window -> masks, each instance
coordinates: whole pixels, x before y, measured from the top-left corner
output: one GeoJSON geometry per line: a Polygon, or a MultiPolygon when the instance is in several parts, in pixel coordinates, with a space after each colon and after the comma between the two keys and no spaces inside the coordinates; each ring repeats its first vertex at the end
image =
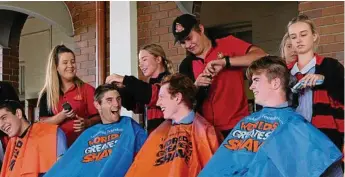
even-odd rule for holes
{"type": "Polygon", "coordinates": [[[25,93],[25,63],[24,61],[20,61],[19,66],[19,93],[20,95],[24,95],[25,93]]]}

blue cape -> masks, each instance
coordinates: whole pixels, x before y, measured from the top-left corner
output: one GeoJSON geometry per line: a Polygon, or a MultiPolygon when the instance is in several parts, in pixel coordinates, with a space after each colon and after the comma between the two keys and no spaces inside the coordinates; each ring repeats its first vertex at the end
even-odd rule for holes
{"type": "Polygon", "coordinates": [[[43,176],[45,177],[97,177],[120,176],[124,176],[132,163],[135,155],[144,143],[147,137],[146,132],[134,121],[131,118],[122,116],[119,122],[108,124],[98,124],[91,127],[84,131],[68,150],[62,158],[58,160],[56,164],[43,176]]]}
{"type": "Polygon", "coordinates": [[[335,162],[341,159],[342,155],[336,146],[321,132],[302,117],[290,108],[264,108],[264,109],[243,119],[237,124],[205,167],[199,174],[200,177],[223,176],[270,177],[303,177],[318,177],[331,165],[335,162]]]}

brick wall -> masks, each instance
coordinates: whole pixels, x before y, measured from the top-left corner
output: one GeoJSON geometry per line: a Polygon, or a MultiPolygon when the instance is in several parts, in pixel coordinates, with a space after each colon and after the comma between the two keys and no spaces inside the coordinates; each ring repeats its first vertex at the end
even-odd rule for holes
{"type": "Polygon", "coordinates": [[[19,77],[19,40],[15,41],[14,40],[12,44],[11,44],[10,48],[6,49],[7,48],[0,48],[0,64],[2,64],[0,67],[0,76],[2,77],[0,80],[4,81],[8,81],[11,82],[12,86],[18,90],[19,83],[18,85],[19,77]]]}
{"type": "Polygon", "coordinates": [[[337,2],[331,1],[322,2],[321,0],[317,2],[301,2],[299,5],[299,12],[308,15],[314,22],[317,28],[317,30],[320,34],[320,41],[318,49],[318,53],[324,56],[332,57],[338,59],[344,65],[344,2],[342,1],[337,2]]]}
{"type": "Polygon", "coordinates": [[[91,1],[91,2],[74,1],[74,2],[67,1],[65,2],[69,9],[73,20],[75,30],[75,34],[74,38],[75,42],[75,51],[77,66],[77,74],[83,81],[88,83],[94,86],[96,85],[96,3],[91,1]]]}
{"type": "MultiPolygon", "coordinates": [[[[4,28],[3,31],[10,30],[10,35],[6,42],[8,42],[8,46],[9,47],[5,48],[0,47],[0,81],[7,81],[11,83],[14,88],[18,91],[19,83],[19,50],[20,34],[28,15],[16,12],[11,12],[8,17],[9,18],[14,21],[12,23],[11,21],[11,26],[5,26],[7,25],[1,26],[4,28]],[[6,29],[9,28],[11,29],[6,29]]],[[[3,34],[1,35],[7,35],[5,34],[7,33],[3,34]]]]}
{"type": "MultiPolygon", "coordinates": [[[[168,58],[173,62],[175,70],[177,70],[179,64],[184,58],[186,53],[185,50],[178,46],[174,46],[174,39],[173,35],[171,31],[171,26],[174,19],[182,13],[178,8],[174,1],[167,2],[163,1],[154,1],[150,2],[146,1],[137,2],[138,28],[138,48],[148,44],[155,43],[161,45],[164,49],[168,58]]],[[[139,69],[139,76],[141,79],[145,79],[142,74],[139,69]]]]}

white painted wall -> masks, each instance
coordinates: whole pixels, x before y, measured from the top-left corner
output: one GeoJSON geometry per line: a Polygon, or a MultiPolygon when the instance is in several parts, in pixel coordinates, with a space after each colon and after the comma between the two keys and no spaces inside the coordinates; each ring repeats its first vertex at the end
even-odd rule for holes
{"type": "Polygon", "coordinates": [[[37,98],[39,90],[43,87],[45,75],[45,69],[47,61],[47,55],[50,50],[50,30],[46,30],[27,35],[21,36],[20,47],[20,62],[24,61],[25,71],[25,99],[37,98]]]}
{"type": "MultiPolygon", "coordinates": [[[[135,1],[111,1],[110,4],[110,73],[116,73],[122,75],[129,75],[138,76],[137,51],[137,7],[135,1]]],[[[132,112],[122,108],[121,114],[133,117],[134,116],[132,112]]],[[[138,121],[138,116],[133,118],[138,121]]]]}
{"type": "Polygon", "coordinates": [[[40,19],[45,21],[45,22],[53,25],[62,30],[67,34],[70,36],[74,36],[73,24],[68,7],[66,5],[63,1],[1,1],[0,4],[0,9],[4,9],[14,11],[20,12],[40,19]]]}

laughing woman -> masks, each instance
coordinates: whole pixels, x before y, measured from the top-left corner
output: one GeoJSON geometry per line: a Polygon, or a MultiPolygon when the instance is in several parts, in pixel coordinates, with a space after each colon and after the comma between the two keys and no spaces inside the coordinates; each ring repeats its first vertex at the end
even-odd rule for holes
{"type": "Polygon", "coordinates": [[[171,61],[167,59],[166,55],[162,47],[156,44],[151,44],[147,45],[140,49],[139,56],[139,66],[144,76],[149,78],[148,84],[145,82],[138,79],[133,76],[124,76],[113,74],[107,77],[106,82],[111,83],[115,82],[121,84],[125,86],[122,90],[123,99],[123,106],[127,109],[134,111],[136,113],[144,113],[144,117],[146,128],[150,133],[161,124],[164,120],[162,112],[155,104],[156,98],[154,98],[158,92],[159,88],[154,85],[159,84],[164,77],[170,74],[174,73],[171,61]]]}
{"type": "Polygon", "coordinates": [[[39,95],[38,104],[40,111],[39,115],[40,121],[53,124],[57,124],[64,132],[66,134],[68,147],[73,143],[83,130],[84,130],[88,127],[100,122],[100,118],[96,109],[93,103],[93,96],[95,89],[90,85],[84,82],[76,76],[76,66],[75,55],[72,50],[63,45],[59,45],[54,47],[49,56],[46,72],[45,84],[39,95]]]}

